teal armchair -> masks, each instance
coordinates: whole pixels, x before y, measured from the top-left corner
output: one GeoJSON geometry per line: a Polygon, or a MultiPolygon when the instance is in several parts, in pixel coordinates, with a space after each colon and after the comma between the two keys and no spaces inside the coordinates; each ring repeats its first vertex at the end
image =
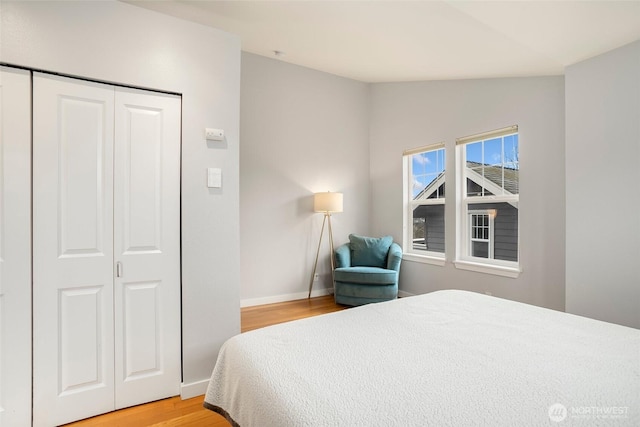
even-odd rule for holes
{"type": "Polygon", "coordinates": [[[396,299],[398,294],[398,281],[402,255],[402,249],[398,244],[393,242],[391,236],[376,238],[360,236],[352,234],[349,236],[350,242],[335,249],[336,266],[334,273],[334,283],[335,301],[339,304],[354,306],[396,299]]]}

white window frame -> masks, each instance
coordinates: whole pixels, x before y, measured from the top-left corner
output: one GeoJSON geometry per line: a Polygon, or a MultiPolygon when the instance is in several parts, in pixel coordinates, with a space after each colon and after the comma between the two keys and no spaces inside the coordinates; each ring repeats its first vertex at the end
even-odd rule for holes
{"type": "MultiPolygon", "coordinates": [[[[518,262],[471,256],[471,225],[470,221],[471,213],[479,213],[483,211],[470,210],[469,206],[475,204],[498,203],[505,202],[517,207],[519,203],[519,194],[499,194],[489,189],[495,195],[475,196],[467,197],[467,169],[465,148],[466,144],[478,142],[500,137],[504,137],[518,133],[517,125],[505,128],[457,139],[456,144],[456,166],[455,170],[456,184],[456,256],[454,262],[456,268],[515,278],[519,276],[521,270],[519,252],[518,254],[518,262]]],[[[520,221],[518,221],[518,252],[521,246],[520,241],[520,221]]],[[[491,245],[495,242],[492,235],[491,237],[491,245]]],[[[492,219],[491,233],[493,233],[493,217],[492,219]]],[[[490,251],[493,256],[493,250],[491,246],[490,251]]]]}
{"type": "MultiPolygon", "coordinates": [[[[412,192],[413,184],[413,172],[411,159],[413,155],[432,151],[443,150],[445,155],[445,164],[447,156],[444,142],[403,151],[403,249],[403,259],[411,261],[419,262],[443,266],[445,263],[445,253],[425,250],[414,249],[413,240],[413,211],[417,206],[438,205],[444,206],[446,219],[446,214],[447,205],[444,198],[414,200],[412,192]]],[[[446,183],[446,165],[445,170],[444,182],[446,183]]],[[[446,220],[445,221],[445,237],[446,235],[446,220]]],[[[438,188],[440,184],[436,182],[438,188]]]]}

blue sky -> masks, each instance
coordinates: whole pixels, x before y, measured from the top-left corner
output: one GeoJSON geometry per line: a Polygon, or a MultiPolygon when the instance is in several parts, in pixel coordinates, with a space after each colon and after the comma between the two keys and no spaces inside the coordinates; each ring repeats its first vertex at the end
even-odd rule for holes
{"type": "Polygon", "coordinates": [[[518,160],[518,134],[506,136],[468,144],[466,146],[466,160],[489,165],[503,166],[507,168],[519,169],[518,160]]]}

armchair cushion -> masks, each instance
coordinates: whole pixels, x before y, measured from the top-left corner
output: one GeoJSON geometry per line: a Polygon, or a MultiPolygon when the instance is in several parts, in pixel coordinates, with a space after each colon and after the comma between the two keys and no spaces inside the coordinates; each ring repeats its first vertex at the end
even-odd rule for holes
{"type": "Polygon", "coordinates": [[[389,270],[376,267],[371,267],[357,266],[359,267],[341,268],[336,268],[334,271],[334,278],[336,282],[342,282],[358,284],[374,285],[386,285],[395,284],[397,280],[397,272],[394,270],[389,270]]]}
{"type": "Polygon", "coordinates": [[[386,236],[378,238],[361,236],[351,234],[349,235],[351,255],[351,266],[361,266],[378,267],[382,268],[386,267],[387,257],[388,251],[394,239],[390,236],[386,236]]]}

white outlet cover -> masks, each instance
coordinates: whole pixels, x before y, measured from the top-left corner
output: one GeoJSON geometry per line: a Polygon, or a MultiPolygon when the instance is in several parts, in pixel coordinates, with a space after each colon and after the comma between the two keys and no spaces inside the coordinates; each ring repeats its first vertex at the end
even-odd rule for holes
{"type": "Polygon", "coordinates": [[[205,131],[205,137],[207,140],[211,140],[220,141],[224,139],[224,130],[222,129],[206,128],[205,131]]]}

